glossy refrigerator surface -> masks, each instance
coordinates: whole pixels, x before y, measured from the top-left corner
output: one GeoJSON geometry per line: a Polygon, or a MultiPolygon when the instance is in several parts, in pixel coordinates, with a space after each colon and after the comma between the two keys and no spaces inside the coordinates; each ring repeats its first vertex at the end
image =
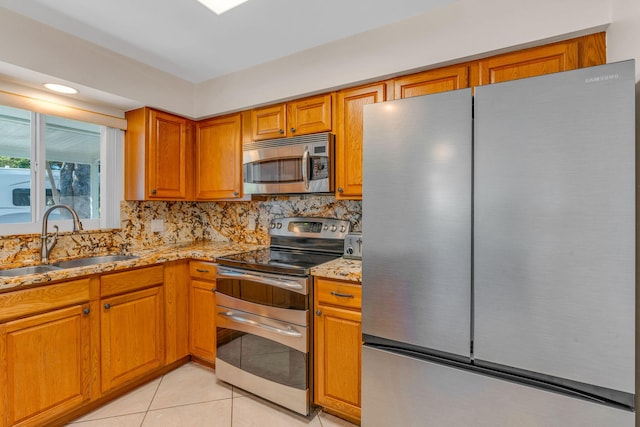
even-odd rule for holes
{"type": "Polygon", "coordinates": [[[477,87],[475,98],[474,195],[474,352],[477,362],[489,362],[633,394],[635,390],[635,177],[633,63],[625,62],[507,83],[477,87]]]}
{"type": "Polygon", "coordinates": [[[466,90],[364,106],[364,141],[363,233],[367,234],[367,245],[363,254],[363,333],[402,342],[468,359],[470,352],[471,260],[471,116],[471,90],[466,90]]]}
{"type": "Polygon", "coordinates": [[[635,417],[633,412],[619,410],[587,400],[570,397],[557,393],[441,364],[371,348],[364,346],[362,355],[363,371],[369,372],[380,367],[375,375],[367,375],[362,378],[363,397],[362,425],[367,427],[408,426],[502,427],[632,427],[635,423],[635,417]],[[404,390],[399,390],[394,384],[402,384],[404,390]]]}
{"type": "Polygon", "coordinates": [[[455,91],[365,106],[364,155],[363,233],[368,236],[363,255],[363,353],[362,423],[368,426],[404,425],[533,426],[635,426],[636,352],[636,220],[635,61],[623,62],[478,87],[472,99],[470,90],[455,91]]]}

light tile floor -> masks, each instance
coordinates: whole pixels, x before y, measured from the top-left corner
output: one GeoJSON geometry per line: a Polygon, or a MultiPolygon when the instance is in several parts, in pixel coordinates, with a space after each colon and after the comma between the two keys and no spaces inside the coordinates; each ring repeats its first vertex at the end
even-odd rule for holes
{"type": "Polygon", "coordinates": [[[239,427],[267,426],[288,427],[306,426],[313,427],[355,427],[351,423],[321,411],[312,418],[303,417],[229,385],[217,379],[213,370],[195,363],[187,363],[181,367],[153,381],[138,388],[116,400],[68,424],[69,427],[239,427]]]}

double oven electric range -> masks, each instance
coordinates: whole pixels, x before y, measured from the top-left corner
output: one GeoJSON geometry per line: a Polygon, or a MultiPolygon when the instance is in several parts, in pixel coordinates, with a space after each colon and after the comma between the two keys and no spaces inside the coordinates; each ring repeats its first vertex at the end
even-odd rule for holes
{"type": "Polygon", "coordinates": [[[270,247],[253,251],[218,258],[216,278],[216,314],[217,338],[216,375],[220,379],[304,415],[310,414],[313,385],[312,379],[313,367],[312,352],[313,340],[313,283],[310,273],[310,268],[341,257],[345,240],[350,225],[348,221],[323,218],[293,218],[274,219],[270,224],[270,247]]]}

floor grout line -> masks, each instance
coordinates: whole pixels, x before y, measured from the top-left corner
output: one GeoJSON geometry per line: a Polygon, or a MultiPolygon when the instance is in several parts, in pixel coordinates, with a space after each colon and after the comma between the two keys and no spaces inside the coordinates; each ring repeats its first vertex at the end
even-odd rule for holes
{"type": "MultiPolygon", "coordinates": [[[[253,394],[240,394],[240,392],[245,393],[245,391],[229,384],[230,394],[222,394],[229,397],[218,398],[216,394],[210,395],[210,398],[203,400],[204,395],[195,394],[194,397],[199,401],[194,401],[184,400],[184,403],[173,402],[163,397],[164,391],[160,390],[164,383],[170,386],[173,382],[168,380],[165,373],[159,380],[155,388],[148,391],[150,398],[148,401],[139,402],[146,404],[146,409],[142,411],[113,415],[86,421],[87,427],[100,423],[100,420],[115,420],[120,417],[124,417],[141,415],[141,422],[137,423],[138,427],[144,426],[147,421],[157,424],[160,415],[154,414],[150,414],[151,411],[170,411],[177,408],[199,405],[215,402],[222,402],[231,399],[230,403],[230,407],[223,412],[229,415],[229,423],[226,427],[233,427],[235,418],[239,423],[247,417],[236,406],[236,399],[241,398],[249,398],[253,394]],[[151,409],[156,399],[160,399],[165,404],[177,403],[173,406],[160,407],[151,409]]],[[[307,424],[322,427],[334,426],[336,424],[330,419],[325,420],[320,416],[325,413],[320,409],[314,411],[317,421],[308,420],[307,424]]],[[[69,426],[77,425],[81,426],[84,424],[79,424],[72,422],[69,426]]],[[[256,399],[259,401],[264,400],[256,395],[256,399]]],[[[142,404],[138,408],[142,409],[142,404]]],[[[276,410],[279,410],[276,404],[276,410]]]]}

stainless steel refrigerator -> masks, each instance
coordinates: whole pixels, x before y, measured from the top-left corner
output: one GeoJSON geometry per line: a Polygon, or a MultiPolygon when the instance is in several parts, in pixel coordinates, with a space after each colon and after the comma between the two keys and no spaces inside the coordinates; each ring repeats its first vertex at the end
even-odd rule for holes
{"type": "Polygon", "coordinates": [[[473,93],[468,89],[365,106],[364,113],[363,233],[368,237],[363,253],[363,318],[362,426],[635,426],[636,182],[634,61],[624,62],[479,87],[473,93]]]}

